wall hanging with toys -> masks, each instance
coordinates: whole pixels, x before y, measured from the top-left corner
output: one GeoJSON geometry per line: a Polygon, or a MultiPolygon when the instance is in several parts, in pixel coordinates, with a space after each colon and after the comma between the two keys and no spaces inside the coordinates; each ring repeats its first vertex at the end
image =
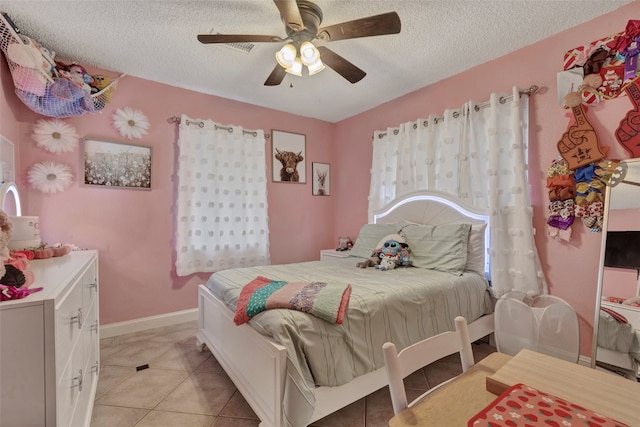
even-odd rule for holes
{"type": "MultiPolygon", "coordinates": [[[[617,141],[631,157],[640,157],[640,89],[637,82],[640,72],[638,61],[640,53],[640,20],[629,20],[624,31],[566,51],[564,55],[564,71],[558,73],[558,100],[567,107],[572,109],[575,117],[582,116],[586,119],[586,114],[576,111],[582,107],[626,94],[632,104],[632,108],[621,121],[615,135],[617,141]]],[[[569,147],[558,145],[559,150],[565,159],[565,152],[569,147]]]]}
{"type": "Polygon", "coordinates": [[[549,235],[559,240],[569,241],[571,234],[571,225],[578,217],[591,232],[602,231],[605,188],[614,173],[617,162],[607,159],[608,147],[600,147],[597,133],[589,120],[589,107],[600,102],[626,94],[633,106],[621,121],[615,133],[616,140],[631,157],[640,157],[640,88],[637,83],[640,72],[638,61],[640,53],[640,20],[629,20],[624,31],[566,51],[564,55],[564,71],[558,73],[558,99],[560,104],[571,110],[571,122],[556,145],[561,157],[553,161],[548,171],[547,184],[549,188],[549,200],[547,228],[549,235]],[[573,215],[569,211],[569,205],[573,205],[573,215]],[[574,186],[569,185],[570,177],[574,186]]]}
{"type": "Polygon", "coordinates": [[[0,18],[0,47],[8,63],[18,98],[28,107],[35,112],[49,117],[64,118],[77,116],[102,110],[109,101],[117,82],[124,74],[113,78],[101,75],[91,76],[83,65],[74,62],[68,63],[57,60],[55,52],[47,48],[36,40],[22,33],[7,14],[1,13],[0,18]]]}
{"type": "Polygon", "coordinates": [[[567,93],[574,92],[582,79],[593,74],[597,75],[602,79],[598,87],[586,86],[579,91],[585,104],[591,104],[619,96],[627,85],[636,79],[640,73],[638,66],[638,54],[640,54],[640,20],[629,20],[624,31],[618,33],[566,51],[564,57],[563,71],[558,74],[558,97],[560,102],[567,93]]]}

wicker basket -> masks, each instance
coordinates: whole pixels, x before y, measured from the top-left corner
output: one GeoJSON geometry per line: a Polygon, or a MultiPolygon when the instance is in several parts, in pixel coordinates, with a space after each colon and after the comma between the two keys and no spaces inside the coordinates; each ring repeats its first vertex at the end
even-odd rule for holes
{"type": "Polygon", "coordinates": [[[89,86],[72,80],[61,75],[56,68],[51,51],[33,39],[17,32],[11,22],[4,15],[0,14],[0,47],[8,63],[17,96],[25,105],[35,112],[49,117],[62,118],[73,117],[102,110],[109,101],[118,79],[124,75],[113,78],[109,84],[93,94],[89,86]]]}

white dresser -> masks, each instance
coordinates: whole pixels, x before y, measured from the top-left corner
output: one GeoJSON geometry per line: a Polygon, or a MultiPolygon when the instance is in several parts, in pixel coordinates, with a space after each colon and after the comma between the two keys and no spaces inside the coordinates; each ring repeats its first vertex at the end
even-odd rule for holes
{"type": "Polygon", "coordinates": [[[31,261],[31,269],[35,275],[35,282],[31,287],[45,288],[20,300],[0,302],[0,427],[62,427],[89,426],[97,384],[99,368],[98,281],[98,254],[96,250],[84,251],[75,251],[65,256],[31,261]]]}

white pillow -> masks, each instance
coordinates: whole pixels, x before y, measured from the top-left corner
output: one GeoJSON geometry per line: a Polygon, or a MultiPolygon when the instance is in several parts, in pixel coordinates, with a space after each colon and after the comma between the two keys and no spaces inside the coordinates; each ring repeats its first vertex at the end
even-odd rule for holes
{"type": "Polygon", "coordinates": [[[486,224],[475,224],[471,226],[467,249],[467,260],[465,268],[465,271],[472,271],[484,276],[485,270],[485,238],[486,224]]]}

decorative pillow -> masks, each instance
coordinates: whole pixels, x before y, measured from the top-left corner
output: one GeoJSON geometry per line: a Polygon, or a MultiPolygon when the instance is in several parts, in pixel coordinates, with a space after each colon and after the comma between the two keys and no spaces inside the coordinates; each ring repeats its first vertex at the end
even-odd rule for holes
{"type": "Polygon", "coordinates": [[[365,258],[369,258],[380,241],[387,235],[397,233],[399,229],[399,225],[395,223],[390,224],[365,224],[361,229],[357,239],[353,247],[350,252],[350,255],[365,258]]]}
{"type": "Polygon", "coordinates": [[[475,272],[483,276],[485,272],[485,238],[486,224],[475,224],[471,226],[471,230],[469,236],[467,256],[467,261],[465,270],[475,272]]]}
{"type": "Polygon", "coordinates": [[[411,250],[412,266],[420,268],[431,269],[448,272],[458,275],[463,274],[467,261],[468,242],[471,228],[471,224],[447,224],[434,226],[413,224],[405,226],[402,231],[411,250]]]}

